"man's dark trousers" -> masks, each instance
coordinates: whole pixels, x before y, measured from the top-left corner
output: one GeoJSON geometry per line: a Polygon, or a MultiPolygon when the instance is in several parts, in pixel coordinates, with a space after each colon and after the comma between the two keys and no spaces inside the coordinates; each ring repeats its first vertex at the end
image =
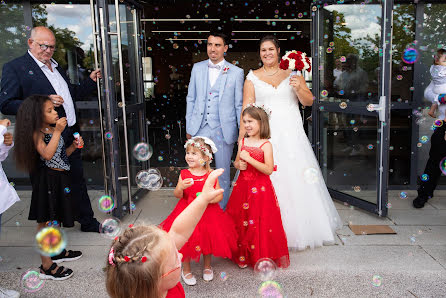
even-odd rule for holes
{"type": "Polygon", "coordinates": [[[418,187],[418,194],[419,198],[427,199],[433,197],[433,193],[438,183],[438,181],[441,176],[442,172],[440,168],[440,162],[446,155],[446,142],[445,137],[446,127],[446,122],[442,120],[443,126],[437,127],[431,137],[431,147],[429,153],[429,157],[423,174],[427,174],[427,181],[423,181],[421,178],[419,189],[418,187]]]}

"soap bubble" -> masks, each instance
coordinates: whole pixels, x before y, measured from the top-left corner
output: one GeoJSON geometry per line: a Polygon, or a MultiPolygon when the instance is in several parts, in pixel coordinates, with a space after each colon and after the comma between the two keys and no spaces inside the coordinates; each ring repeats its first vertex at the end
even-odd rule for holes
{"type": "Polygon", "coordinates": [[[405,192],[401,192],[399,195],[400,198],[403,199],[407,199],[407,193],[405,192]]]}
{"type": "Polygon", "coordinates": [[[374,275],[372,278],[372,285],[376,287],[378,287],[382,285],[382,277],[378,275],[374,275]]]}
{"type": "Polygon", "coordinates": [[[313,168],[309,168],[304,171],[304,181],[309,184],[314,184],[318,182],[319,178],[318,172],[317,169],[313,168]]]}
{"type": "Polygon", "coordinates": [[[417,50],[413,48],[408,48],[403,52],[402,59],[403,61],[408,64],[413,64],[418,60],[419,54],[417,50]]]}
{"type": "Polygon", "coordinates": [[[343,109],[347,108],[347,103],[345,102],[341,102],[339,105],[340,108],[343,109]]]}
{"type": "Polygon", "coordinates": [[[436,127],[441,127],[443,125],[443,121],[438,119],[436,120],[435,120],[433,125],[436,127]]]}
{"type": "Polygon", "coordinates": [[[227,272],[221,272],[220,277],[222,281],[226,281],[228,277],[229,276],[225,273],[227,272]]]}
{"type": "Polygon", "coordinates": [[[423,144],[425,144],[429,141],[429,137],[425,135],[424,137],[423,135],[420,139],[420,142],[423,144]]]}
{"type": "Polygon", "coordinates": [[[284,296],[282,288],[280,284],[274,281],[266,281],[261,284],[261,285],[258,291],[259,296],[262,297],[266,297],[283,298],[284,296]]]}
{"type": "Polygon", "coordinates": [[[276,274],[277,267],[274,261],[268,258],[260,258],[256,263],[254,267],[254,273],[260,280],[264,281],[273,280],[276,274]]]}
{"type": "Polygon", "coordinates": [[[111,138],[112,140],[113,136],[111,132],[106,132],[105,134],[105,138],[110,140],[111,138]]]}
{"type": "Polygon", "coordinates": [[[39,290],[43,287],[45,281],[40,278],[40,273],[36,271],[30,269],[22,275],[21,280],[21,285],[23,289],[27,292],[35,292],[39,290]]]}
{"type": "Polygon", "coordinates": [[[440,162],[440,164],[439,165],[441,170],[444,175],[446,175],[446,157],[444,157],[440,162]]]}
{"type": "Polygon", "coordinates": [[[160,189],[163,183],[163,180],[161,174],[158,169],[153,168],[149,168],[151,169],[139,171],[135,178],[138,187],[143,188],[154,191],[160,189]]]}
{"type": "Polygon", "coordinates": [[[107,195],[105,195],[101,197],[98,202],[99,210],[103,212],[111,212],[115,207],[115,203],[113,199],[109,196],[107,195]]]}
{"type": "Polygon", "coordinates": [[[146,161],[150,159],[153,153],[153,149],[149,144],[141,142],[135,145],[133,151],[133,155],[135,158],[136,159],[140,161],[146,161]]]}
{"type": "Polygon", "coordinates": [[[109,239],[113,239],[120,234],[121,230],[121,224],[118,218],[106,218],[101,224],[99,229],[102,236],[109,239]]]}
{"type": "Polygon", "coordinates": [[[58,255],[65,249],[66,245],[66,239],[65,235],[62,230],[57,227],[53,226],[42,228],[35,236],[37,248],[40,254],[51,257],[58,255]]]}
{"type": "Polygon", "coordinates": [[[328,95],[328,91],[326,90],[322,90],[321,93],[322,98],[323,97],[327,97],[328,95]]]}
{"type": "Polygon", "coordinates": [[[424,182],[428,181],[429,179],[429,175],[427,174],[422,174],[421,176],[421,180],[424,182]]]}

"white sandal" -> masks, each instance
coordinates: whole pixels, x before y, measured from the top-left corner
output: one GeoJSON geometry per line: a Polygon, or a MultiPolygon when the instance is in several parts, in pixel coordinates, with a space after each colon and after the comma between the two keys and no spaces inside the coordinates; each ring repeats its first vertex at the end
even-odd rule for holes
{"type": "Polygon", "coordinates": [[[205,268],[203,271],[203,277],[204,281],[212,281],[214,277],[212,268],[205,268]],[[206,273],[207,272],[209,273],[206,273]]]}
{"type": "Polygon", "coordinates": [[[193,276],[192,272],[190,272],[185,275],[184,276],[183,271],[181,271],[181,276],[185,284],[189,285],[190,286],[196,285],[197,282],[195,277],[193,276]],[[191,277],[189,278],[185,278],[190,275],[191,277]]]}

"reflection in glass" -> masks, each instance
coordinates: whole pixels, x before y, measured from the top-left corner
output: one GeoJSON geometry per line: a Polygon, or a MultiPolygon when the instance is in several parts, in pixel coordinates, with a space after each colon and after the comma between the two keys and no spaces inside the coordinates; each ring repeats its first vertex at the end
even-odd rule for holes
{"type": "Polygon", "coordinates": [[[321,113],[322,121],[321,142],[319,145],[321,148],[321,157],[320,161],[323,174],[328,187],[337,190],[348,193],[365,200],[376,203],[376,174],[378,135],[378,125],[376,117],[360,116],[353,114],[349,114],[329,112],[321,113]]]}
{"type": "Polygon", "coordinates": [[[321,101],[341,101],[353,105],[364,105],[364,103],[377,102],[378,92],[379,51],[381,28],[381,6],[373,4],[364,5],[354,4],[346,5],[328,5],[322,10],[324,23],[319,37],[322,42],[319,51],[320,55],[321,91],[320,97],[321,101]]]}
{"type": "MultiPolygon", "coordinates": [[[[2,2],[0,6],[0,80],[2,75],[2,66],[6,63],[24,54],[28,47],[26,42],[32,28],[23,25],[23,6],[20,4],[14,4],[9,1],[6,3],[2,2]]],[[[10,182],[11,180],[16,184],[28,184],[28,176],[27,174],[17,170],[15,165],[13,148],[12,148],[6,160],[2,161],[2,167],[7,174],[10,182]]],[[[11,120],[11,125],[7,130],[13,133],[15,125],[15,116],[8,116],[6,117],[11,120]]],[[[0,112],[0,119],[5,118],[0,112]]]]}

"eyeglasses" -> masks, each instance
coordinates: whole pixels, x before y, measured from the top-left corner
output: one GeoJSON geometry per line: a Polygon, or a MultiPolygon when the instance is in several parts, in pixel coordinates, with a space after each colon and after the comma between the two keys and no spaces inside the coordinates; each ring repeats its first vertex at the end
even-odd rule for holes
{"type": "Polygon", "coordinates": [[[177,251],[178,262],[178,266],[177,266],[161,276],[161,278],[163,278],[169,275],[177,270],[179,270],[181,267],[181,260],[180,253],[179,255],[177,251]]]}
{"type": "Polygon", "coordinates": [[[56,46],[47,45],[45,44],[41,44],[33,40],[36,44],[37,43],[42,51],[47,51],[45,50],[50,49],[50,51],[55,51],[56,47],[56,46]]]}

